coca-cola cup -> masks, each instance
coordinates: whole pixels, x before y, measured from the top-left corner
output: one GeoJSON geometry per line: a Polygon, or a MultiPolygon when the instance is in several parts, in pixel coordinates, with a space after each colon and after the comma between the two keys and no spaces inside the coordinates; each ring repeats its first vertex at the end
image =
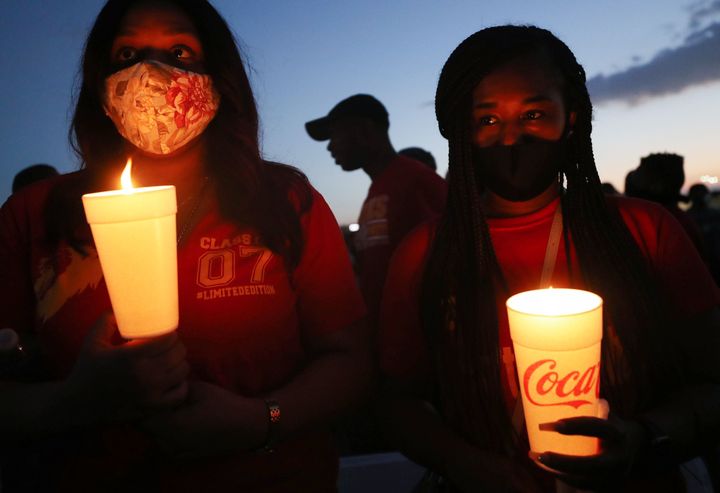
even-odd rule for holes
{"type": "Polygon", "coordinates": [[[539,430],[539,424],[577,416],[598,416],[600,365],[602,330],[602,298],[591,292],[573,289],[556,289],[550,288],[523,292],[510,297],[506,302],[520,385],[525,418],[531,450],[540,453],[547,451],[580,456],[592,455],[598,453],[598,439],[593,437],[562,435],[553,431],[539,430]]]}

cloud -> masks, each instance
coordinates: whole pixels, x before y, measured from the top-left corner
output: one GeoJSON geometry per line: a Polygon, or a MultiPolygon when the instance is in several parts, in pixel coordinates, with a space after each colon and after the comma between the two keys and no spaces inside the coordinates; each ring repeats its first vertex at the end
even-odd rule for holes
{"type": "MultiPolygon", "coordinates": [[[[720,80],[720,64],[718,57],[720,53],[720,22],[716,22],[687,36],[680,47],[662,50],[646,63],[633,66],[623,71],[606,76],[601,74],[591,78],[588,82],[588,88],[594,103],[599,104],[610,101],[622,101],[632,105],[647,99],[679,92],[687,88],[720,80]]],[[[695,22],[700,22],[699,16],[695,22]]]]}
{"type": "Polygon", "coordinates": [[[696,30],[701,27],[706,19],[715,17],[718,14],[720,14],[720,0],[712,0],[708,3],[703,1],[695,3],[688,8],[689,13],[690,11],[689,28],[692,30],[696,30]]]}

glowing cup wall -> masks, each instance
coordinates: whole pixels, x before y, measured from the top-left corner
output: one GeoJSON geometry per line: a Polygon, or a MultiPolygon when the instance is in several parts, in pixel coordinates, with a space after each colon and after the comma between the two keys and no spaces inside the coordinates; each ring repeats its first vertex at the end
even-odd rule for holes
{"type": "Polygon", "coordinates": [[[177,328],[179,319],[176,236],[176,194],[174,186],[159,186],[87,194],[82,197],[85,213],[91,228],[113,309],[121,335],[127,339],[155,336],[170,332],[177,328]]]}
{"type": "Polygon", "coordinates": [[[592,455],[598,452],[598,439],[590,437],[565,436],[552,431],[541,431],[537,425],[564,418],[579,416],[600,416],[598,407],[602,329],[602,298],[587,291],[568,289],[541,289],[517,294],[509,298],[506,302],[522,397],[524,412],[531,450],[538,452],[551,451],[574,455],[592,455]]]}

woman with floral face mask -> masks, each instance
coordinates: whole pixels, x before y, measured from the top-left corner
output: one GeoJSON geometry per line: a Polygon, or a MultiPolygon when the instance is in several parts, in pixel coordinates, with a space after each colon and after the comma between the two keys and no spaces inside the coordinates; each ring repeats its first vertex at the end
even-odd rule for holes
{"type": "Polygon", "coordinates": [[[81,171],[51,180],[11,197],[0,213],[0,326],[14,328],[23,340],[37,341],[35,381],[0,381],[0,433],[3,445],[3,490],[158,491],[335,491],[337,460],[327,429],[329,422],[360,394],[368,380],[370,366],[362,319],[364,312],[338,226],[323,199],[293,167],[264,161],[259,154],[257,112],[245,70],[230,30],[214,8],[204,0],[109,0],[98,16],[85,47],[81,87],[73,120],[74,145],[82,161],[81,171]],[[119,175],[128,157],[132,157],[135,186],[175,185],[178,198],[177,230],[180,316],[179,329],[170,335],[128,342],[118,337],[98,259],[81,205],[83,193],[117,188],[119,175]]]}
{"type": "MultiPolygon", "coordinates": [[[[686,491],[678,466],[684,461],[713,450],[720,437],[720,376],[716,362],[720,350],[719,292],[682,228],[663,209],[642,201],[604,197],[593,157],[591,137],[592,108],[583,69],[567,46],[546,30],[530,26],[496,26],[472,34],[455,49],[442,70],[436,95],[436,112],[441,133],[449,142],[449,189],[447,209],[439,223],[415,230],[396,251],[386,282],[381,319],[381,363],[387,390],[382,408],[390,432],[404,452],[445,478],[446,491],[520,492],[555,491],[555,479],[586,489],[605,491],[686,491]],[[519,394],[526,379],[518,381],[504,301],[515,293],[549,286],[585,289],[598,293],[604,301],[600,394],[609,402],[610,419],[577,418],[544,424],[543,430],[572,435],[588,435],[602,438],[598,455],[577,457],[538,450],[528,458],[528,443],[519,394]]],[[[548,376],[545,389],[562,379],[557,373],[548,376]]]]}

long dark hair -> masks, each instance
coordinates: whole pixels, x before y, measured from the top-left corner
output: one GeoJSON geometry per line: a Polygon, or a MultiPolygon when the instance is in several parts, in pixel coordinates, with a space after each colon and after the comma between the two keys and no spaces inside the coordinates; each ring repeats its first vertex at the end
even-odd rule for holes
{"type": "MultiPolygon", "coordinates": [[[[237,224],[255,229],[267,247],[282,254],[291,266],[298,262],[303,245],[299,214],[310,206],[311,196],[305,176],[293,167],[262,161],[258,140],[259,123],[255,101],[242,58],[231,30],[215,8],[207,0],[166,0],[183,11],[194,24],[205,54],[204,68],[222,99],[217,114],[206,130],[208,173],[217,189],[221,215],[237,224]]],[[[70,133],[71,141],[85,171],[79,179],[68,182],[54,191],[46,211],[50,241],[66,240],[76,247],[82,245],[76,233],[84,223],[80,194],[105,187],[108,175],[116,177],[126,158],[123,154],[123,139],[103,110],[102,101],[105,79],[112,71],[110,51],[122,19],[133,6],[146,0],[109,0],[100,12],[86,42],[82,63],[82,83],[78,95],[70,133]]]]}
{"type": "Polygon", "coordinates": [[[449,189],[448,202],[429,255],[421,292],[421,318],[433,351],[441,409],[450,423],[471,443],[501,451],[513,450],[516,442],[502,396],[496,296],[509,293],[497,293],[494,284],[501,276],[481,202],[482,184],[473,167],[472,151],[471,92],[482,78],[501,65],[523,56],[540,54],[560,76],[565,106],[577,114],[572,133],[568,138],[569,156],[563,170],[567,189],[561,199],[566,248],[572,239],[585,285],[605,300],[605,319],[610,322],[616,335],[610,334],[606,323],[603,344],[601,390],[615,413],[628,415],[648,406],[669,383],[678,378],[677,363],[666,343],[671,335],[656,285],[647,263],[617,210],[606,203],[594,161],[591,139],[592,107],[586,86],[585,72],[567,46],[548,31],[533,26],[499,26],[482,30],[465,39],[449,57],[441,73],[436,94],[436,113],[441,133],[449,142],[449,189]],[[611,340],[619,341],[620,350],[611,340]]]}

